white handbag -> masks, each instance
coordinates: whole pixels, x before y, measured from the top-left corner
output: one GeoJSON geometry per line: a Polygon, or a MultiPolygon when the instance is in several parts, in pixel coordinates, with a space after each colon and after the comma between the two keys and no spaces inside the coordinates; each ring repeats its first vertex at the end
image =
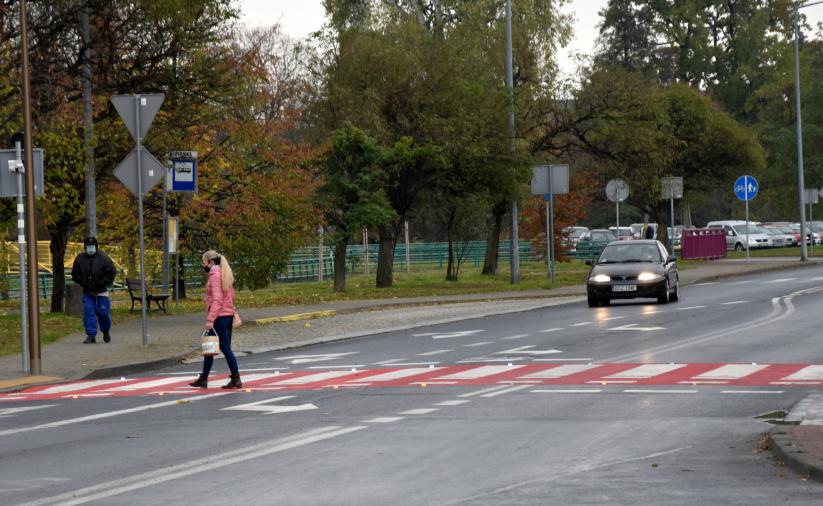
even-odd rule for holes
{"type": "Polygon", "coordinates": [[[203,356],[214,356],[220,354],[219,340],[218,336],[213,331],[207,330],[203,334],[201,340],[201,348],[203,356]]]}

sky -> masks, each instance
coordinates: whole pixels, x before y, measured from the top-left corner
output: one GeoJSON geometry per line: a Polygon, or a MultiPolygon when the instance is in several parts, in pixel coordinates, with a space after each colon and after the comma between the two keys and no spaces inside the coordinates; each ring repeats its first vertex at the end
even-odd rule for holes
{"type": "MultiPolygon", "coordinates": [[[[296,38],[302,38],[321,27],[326,19],[321,0],[239,0],[242,11],[241,20],[250,27],[261,26],[270,26],[278,22],[287,34],[296,38]]],[[[573,39],[568,46],[561,50],[558,63],[563,72],[570,73],[574,70],[574,61],[572,57],[575,53],[593,54],[598,32],[597,25],[600,19],[598,13],[607,4],[607,0],[572,0],[563,10],[573,14],[575,18],[573,39]]],[[[810,24],[814,26],[823,20],[823,4],[810,7],[804,10],[810,24]]]]}

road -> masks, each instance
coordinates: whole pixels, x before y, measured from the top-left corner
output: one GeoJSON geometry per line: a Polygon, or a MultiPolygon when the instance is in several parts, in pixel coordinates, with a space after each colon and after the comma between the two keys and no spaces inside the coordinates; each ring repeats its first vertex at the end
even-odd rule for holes
{"type": "MultiPolygon", "coordinates": [[[[823,307],[823,268],[810,267],[683,287],[678,303],[620,302],[609,307],[587,308],[585,301],[369,336],[240,358],[246,390],[228,393],[217,388],[200,391],[184,387],[199,367],[193,364],[135,377],[36,388],[0,398],[0,500],[3,505],[106,504],[463,505],[533,504],[764,505],[820,505],[823,485],[803,480],[775,462],[763,447],[762,434],[772,427],[756,416],[790,407],[823,384],[823,345],[819,337],[819,308],[823,307]]],[[[226,363],[217,360],[213,387],[223,383],[226,363]]]]}

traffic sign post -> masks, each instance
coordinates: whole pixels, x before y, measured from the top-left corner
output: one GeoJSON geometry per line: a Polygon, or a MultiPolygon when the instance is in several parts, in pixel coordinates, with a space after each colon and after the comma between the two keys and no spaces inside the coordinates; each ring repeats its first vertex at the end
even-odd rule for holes
{"type": "Polygon", "coordinates": [[[608,199],[616,204],[616,225],[618,237],[619,240],[619,219],[620,213],[619,208],[621,202],[626,200],[629,194],[629,188],[625,181],[621,179],[611,179],[606,186],[606,195],[608,199]]]}
{"type": "Polygon", "coordinates": [[[164,290],[168,294],[169,284],[170,258],[168,250],[169,220],[167,209],[168,192],[196,192],[197,152],[185,150],[174,150],[169,153],[168,165],[171,169],[167,171],[163,194],[164,251],[163,256],[163,278],[164,290]]]}
{"type": "Polygon", "coordinates": [[[805,188],[804,191],[805,202],[808,203],[809,209],[809,222],[810,252],[810,256],[814,256],[814,236],[813,213],[813,204],[817,204],[820,193],[823,189],[820,190],[816,188],[805,188]]]}
{"type": "MultiPolygon", "coordinates": [[[[664,199],[668,198],[670,201],[670,209],[672,236],[675,230],[674,205],[674,199],[683,199],[683,177],[663,177],[661,180],[661,192],[664,199]]],[[[673,254],[673,248],[674,242],[673,238],[668,233],[669,249],[670,254],[673,254]]]]}
{"type": "Polygon", "coordinates": [[[749,236],[749,201],[756,197],[759,190],[759,185],[756,179],[751,176],[745,175],[740,177],[735,181],[733,189],[737,197],[745,202],[746,224],[746,253],[747,265],[750,259],[749,236]]]}
{"type": "Polygon", "coordinates": [[[569,192],[569,165],[563,165],[553,165],[537,166],[533,167],[533,177],[531,183],[531,193],[534,195],[543,195],[546,201],[547,223],[547,257],[549,265],[549,274],[553,284],[555,280],[555,256],[553,240],[553,194],[563,194],[569,192]]]}
{"type": "Polygon", "coordinates": [[[142,346],[148,346],[147,322],[145,260],[143,198],[165,175],[166,170],[151,153],[143,148],[142,142],[164,100],[164,94],[118,95],[111,97],[111,101],[136,143],[136,147],[118,166],[114,174],[138,199],[138,215],[140,255],[141,302],[142,312],[142,346]]]}

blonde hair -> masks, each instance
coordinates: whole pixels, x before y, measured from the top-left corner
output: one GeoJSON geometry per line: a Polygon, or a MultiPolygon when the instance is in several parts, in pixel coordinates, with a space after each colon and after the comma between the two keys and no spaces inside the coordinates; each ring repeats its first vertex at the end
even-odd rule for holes
{"type": "Polygon", "coordinates": [[[232,269],[227,259],[213,250],[211,250],[204,253],[202,257],[204,261],[214,261],[216,265],[220,265],[221,271],[221,276],[222,288],[224,292],[231,290],[233,288],[234,278],[232,269]]]}

